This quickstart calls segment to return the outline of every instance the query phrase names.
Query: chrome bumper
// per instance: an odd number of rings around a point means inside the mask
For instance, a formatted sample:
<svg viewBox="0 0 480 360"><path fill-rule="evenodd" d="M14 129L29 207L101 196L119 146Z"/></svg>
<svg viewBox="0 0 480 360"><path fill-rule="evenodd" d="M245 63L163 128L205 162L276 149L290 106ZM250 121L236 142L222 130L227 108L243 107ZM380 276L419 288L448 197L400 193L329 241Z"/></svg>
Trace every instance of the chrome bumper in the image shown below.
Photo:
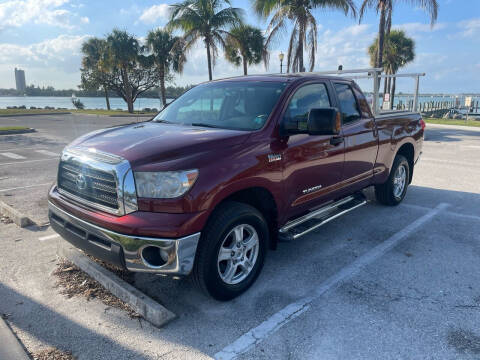
<svg viewBox="0 0 480 360"><path fill-rule="evenodd" d="M52 228L64 238L75 246L102 260L122 266L131 271L167 274L188 275L193 267L197 247L200 237L200 233L193 234L182 238L176 239L151 238L120 234L89 223L68 213L49 202L49 217ZM168 259L162 266L153 266L144 260L142 250L148 246L153 246L165 250L168 255Z"/></svg>

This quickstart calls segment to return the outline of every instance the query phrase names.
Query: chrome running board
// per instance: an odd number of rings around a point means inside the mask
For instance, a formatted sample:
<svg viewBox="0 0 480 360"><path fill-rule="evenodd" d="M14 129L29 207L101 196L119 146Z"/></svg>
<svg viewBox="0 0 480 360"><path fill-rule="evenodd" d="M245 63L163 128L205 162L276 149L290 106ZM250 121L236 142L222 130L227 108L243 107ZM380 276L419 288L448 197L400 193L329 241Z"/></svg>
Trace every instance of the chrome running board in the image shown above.
<svg viewBox="0 0 480 360"><path fill-rule="evenodd" d="M299 218L293 220L289 222L279 230L279 241L290 241L296 239L345 214L366 204L368 202L362 192L356 194L329 204L321 208L311 212Z"/></svg>

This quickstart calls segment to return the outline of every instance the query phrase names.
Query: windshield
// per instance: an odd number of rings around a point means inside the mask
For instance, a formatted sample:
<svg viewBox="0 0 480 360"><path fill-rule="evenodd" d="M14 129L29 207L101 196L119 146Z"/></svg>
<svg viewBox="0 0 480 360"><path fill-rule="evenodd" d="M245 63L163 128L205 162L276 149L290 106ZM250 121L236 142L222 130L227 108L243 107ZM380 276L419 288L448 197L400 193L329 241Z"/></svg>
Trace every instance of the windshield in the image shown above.
<svg viewBox="0 0 480 360"><path fill-rule="evenodd" d="M241 82L224 82L201 85L192 89L180 97L156 116L153 121L189 125L244 130L256 130L262 128L286 85L286 82L266 82L245 81Z"/></svg>

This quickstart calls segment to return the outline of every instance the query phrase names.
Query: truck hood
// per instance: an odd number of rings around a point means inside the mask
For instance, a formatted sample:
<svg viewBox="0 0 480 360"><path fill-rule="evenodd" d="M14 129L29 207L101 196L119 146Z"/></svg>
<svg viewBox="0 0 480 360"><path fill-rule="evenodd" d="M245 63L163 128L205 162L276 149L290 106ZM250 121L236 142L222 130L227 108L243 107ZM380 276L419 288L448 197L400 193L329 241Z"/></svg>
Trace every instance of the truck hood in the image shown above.
<svg viewBox="0 0 480 360"><path fill-rule="evenodd" d="M198 157L203 153L240 144L248 138L250 132L235 130L217 129L158 123L151 122L137 123L95 131L82 136L71 143L69 147L93 148L100 151L120 156L128 160L133 168L165 162L176 162L176 159Z"/></svg>

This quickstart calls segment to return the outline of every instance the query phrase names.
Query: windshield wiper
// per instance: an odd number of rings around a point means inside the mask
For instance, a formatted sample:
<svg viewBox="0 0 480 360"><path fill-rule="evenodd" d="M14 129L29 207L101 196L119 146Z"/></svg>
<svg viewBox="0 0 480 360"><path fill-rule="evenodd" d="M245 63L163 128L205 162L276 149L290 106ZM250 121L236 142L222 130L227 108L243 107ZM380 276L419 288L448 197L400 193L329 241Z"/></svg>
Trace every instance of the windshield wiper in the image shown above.
<svg viewBox="0 0 480 360"><path fill-rule="evenodd" d="M191 123L191 126L207 127L210 128L221 128L220 126L212 125L213 124L199 123Z"/></svg>
<svg viewBox="0 0 480 360"><path fill-rule="evenodd" d="M155 121L153 122L162 123L172 124L172 122L168 122L170 121L159 119L161 120L153 120Z"/></svg>

